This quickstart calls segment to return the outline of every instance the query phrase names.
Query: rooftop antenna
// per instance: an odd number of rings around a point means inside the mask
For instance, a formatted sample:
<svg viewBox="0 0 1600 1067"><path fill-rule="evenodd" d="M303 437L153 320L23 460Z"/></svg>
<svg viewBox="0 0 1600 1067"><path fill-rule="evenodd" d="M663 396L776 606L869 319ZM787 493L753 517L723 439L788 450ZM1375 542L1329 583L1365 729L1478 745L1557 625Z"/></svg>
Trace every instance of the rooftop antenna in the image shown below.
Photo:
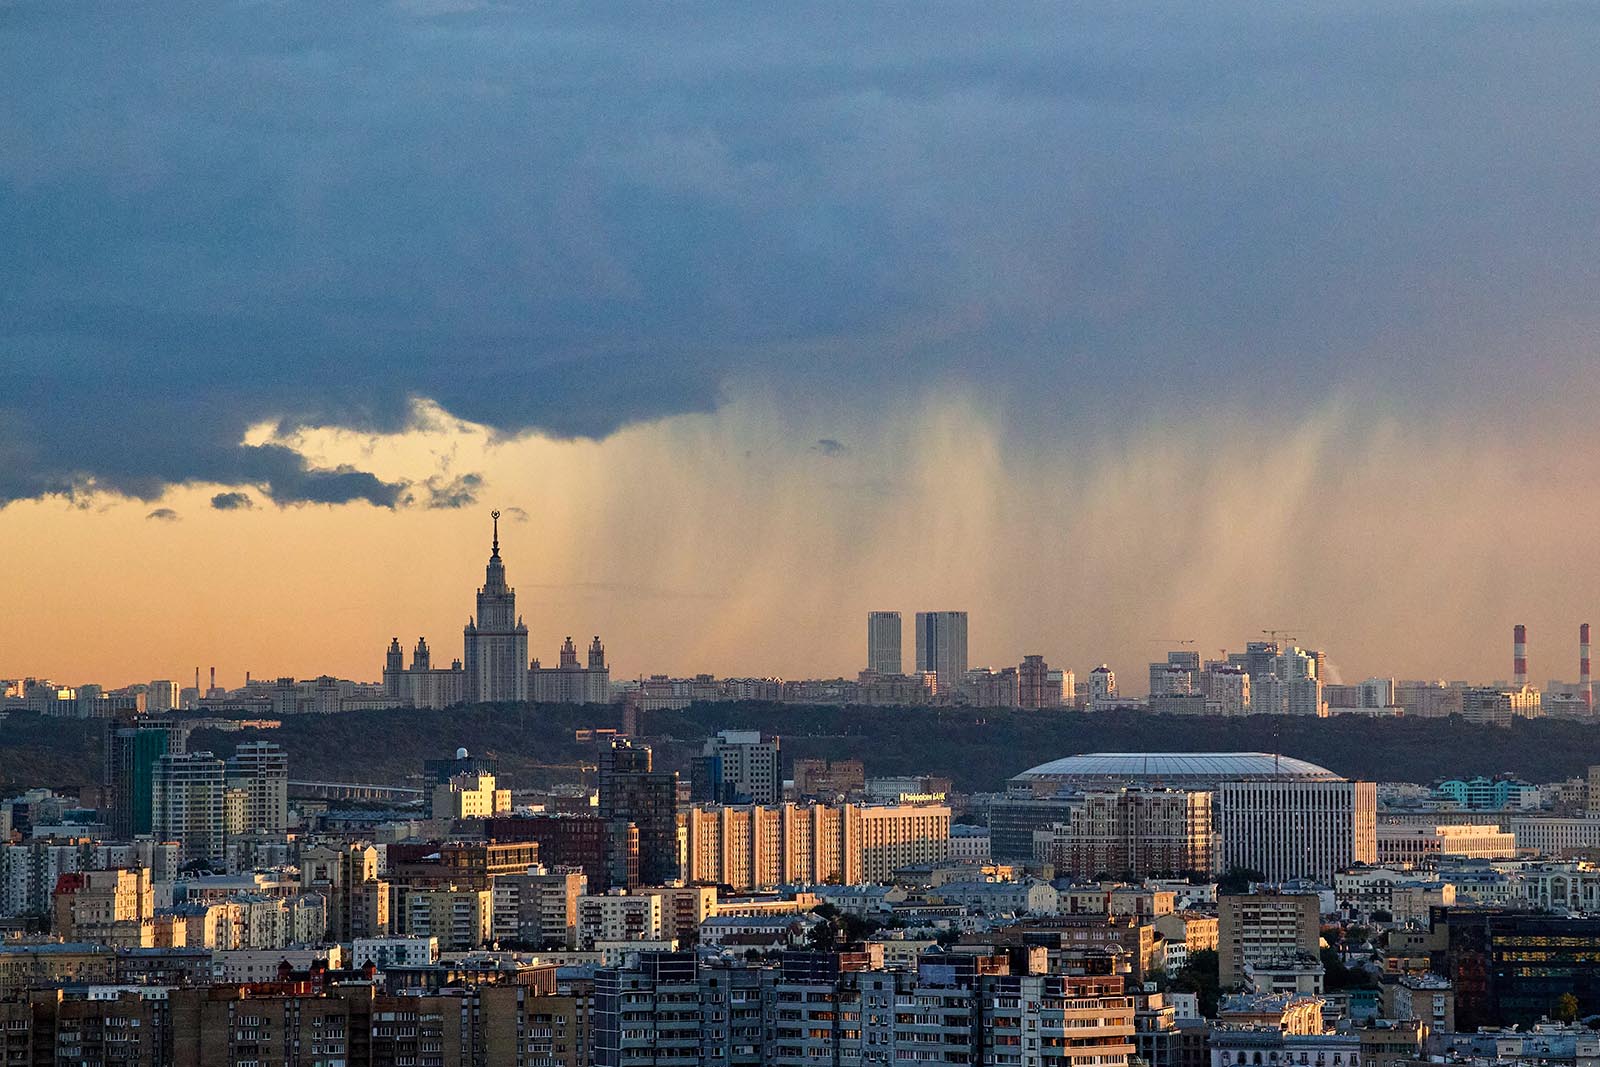
<svg viewBox="0 0 1600 1067"><path fill-rule="evenodd" d="M497 509L491 512L493 527L492 554L498 556L498 521L502 512Z"/></svg>

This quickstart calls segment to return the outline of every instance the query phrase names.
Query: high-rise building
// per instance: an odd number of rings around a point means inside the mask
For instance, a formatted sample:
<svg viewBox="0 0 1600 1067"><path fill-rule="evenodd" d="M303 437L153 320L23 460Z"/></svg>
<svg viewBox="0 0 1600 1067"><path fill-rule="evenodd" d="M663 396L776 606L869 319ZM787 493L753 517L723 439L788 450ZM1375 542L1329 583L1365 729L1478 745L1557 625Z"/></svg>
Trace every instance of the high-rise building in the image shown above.
<svg viewBox="0 0 1600 1067"><path fill-rule="evenodd" d="M177 709L179 700L179 685L173 680L154 680L148 685L146 710L152 714L164 713Z"/></svg>
<svg viewBox="0 0 1600 1067"><path fill-rule="evenodd" d="M150 869L140 867L85 871L60 877L55 887L53 897L53 932L65 941L92 942L120 948L152 947L153 940L154 899Z"/></svg>
<svg viewBox="0 0 1600 1067"><path fill-rule="evenodd" d="M437 938L441 950L459 952L477 949L490 940L493 926L493 895L491 890L466 887L452 884L395 885L391 916L393 932L401 935Z"/></svg>
<svg viewBox="0 0 1600 1067"><path fill-rule="evenodd" d="M155 763L153 786L153 831L158 837L178 842L183 863L202 863L220 869L225 857L225 819L224 815L225 763L208 752L162 755Z"/></svg>
<svg viewBox="0 0 1600 1067"><path fill-rule="evenodd" d="M590 888L636 888L639 884L639 830L632 822L605 819L593 814L548 814L522 817L499 817L485 821L485 832L490 840L523 840L537 842L541 862L550 869L573 868L582 870Z"/></svg>
<svg viewBox="0 0 1600 1067"><path fill-rule="evenodd" d="M448 668L433 668L427 639L419 637L408 668L398 636L390 640L383 672L383 697L397 705L437 709L467 702L538 702L576 704L610 703L612 696L604 646L597 634L588 647L586 663L569 635L559 650L559 665L550 668L529 659L528 627L516 611L516 591L507 584L505 568L499 552L498 511L493 512L492 546L484 583L476 593L476 611L464 628L464 659L454 660Z"/></svg>
<svg viewBox="0 0 1600 1067"><path fill-rule="evenodd" d="M845 884L887 880L901 867L944 860L949 856L951 812L947 806L922 804L842 805L785 803L777 805L696 805L686 810L689 867L686 880L697 883L728 885L739 891L791 884L831 882Z"/></svg>
<svg viewBox="0 0 1600 1067"><path fill-rule="evenodd" d="M1047 673L1048 682L1054 690L1060 692L1062 707L1075 706L1076 688L1076 673L1068 669L1050 668Z"/></svg>
<svg viewBox="0 0 1600 1067"><path fill-rule="evenodd" d="M1249 677L1250 709L1251 714L1270 714L1325 715L1327 711L1322 692L1324 658L1322 652L1283 645L1276 641L1248 642L1245 652L1229 654L1228 665L1244 670Z"/></svg>
<svg viewBox="0 0 1600 1067"><path fill-rule="evenodd" d="M964 681L968 668L968 614L963 611L936 611L916 613L916 671L934 673L939 691L953 690Z"/></svg>
<svg viewBox="0 0 1600 1067"><path fill-rule="evenodd" d="M1152 697L1164 695L1184 695L1199 692L1201 667L1199 652L1186 650L1168 652L1166 661L1149 663L1149 693Z"/></svg>
<svg viewBox="0 0 1600 1067"><path fill-rule="evenodd" d="M238 746L233 756L228 759L225 774L227 788L243 790L244 796L243 828L245 832L281 834L288 826L288 758L279 746L270 742L247 742Z"/></svg>
<svg viewBox="0 0 1600 1067"><path fill-rule="evenodd" d="M1223 893L1218 896L1219 918L1218 945L1220 983L1225 990L1245 983L1247 966L1271 961L1284 956L1305 953L1316 956L1320 943L1320 902L1317 893L1290 893L1265 892L1248 894Z"/></svg>
<svg viewBox="0 0 1600 1067"><path fill-rule="evenodd" d="M641 1067L693 1063L750 1067L798 1067L815 1064L965 1064L977 1067L1050 1064L1062 1067L1126 1067L1135 1053L1135 1007L1120 975L1068 976L1027 972L1007 955L944 953L921 956L914 969L885 968L881 950L843 953L786 952L766 971L737 961L699 960L691 953L639 952L624 967L599 969L595 974L593 1063L599 1067Z"/></svg>
<svg viewBox="0 0 1600 1067"><path fill-rule="evenodd" d="M1201 690L1206 700L1207 714L1228 716L1243 716L1251 711L1251 678L1244 668L1223 663L1211 663L1201 675Z"/></svg>
<svg viewBox="0 0 1600 1067"><path fill-rule="evenodd" d="M1330 880L1335 872L1359 863L1376 863L1376 784L1334 779L1286 778L1222 782L1216 787L1215 804L1223 851L1222 869L1243 868L1260 872L1272 883L1298 878Z"/></svg>
<svg viewBox="0 0 1600 1067"><path fill-rule="evenodd" d="M1023 864L1031 862L1035 855L1035 834L1056 824L1069 822L1080 802L1078 795L1068 793L1052 796L1036 796L1015 791L993 798L989 806L988 815L991 855L997 862Z"/></svg>
<svg viewBox="0 0 1600 1067"><path fill-rule="evenodd" d="M511 811L511 794L509 789L499 788L494 775L480 772L464 772L453 776L448 781L434 786L431 798L431 814L433 818L459 820L486 818L507 814Z"/></svg>
<svg viewBox="0 0 1600 1067"><path fill-rule="evenodd" d="M996 671L985 668L973 668L968 670L956 695L960 700L978 707L1020 707L1019 696L1019 673L1017 668L1006 667Z"/></svg>
<svg viewBox="0 0 1600 1067"><path fill-rule="evenodd" d="M495 877L493 885L495 908L495 937L503 941L515 940L539 948L572 948L576 941L577 907L579 898L587 893L588 880L579 868L563 867L552 871L541 868L530 868L526 872Z"/></svg>
<svg viewBox="0 0 1600 1067"><path fill-rule="evenodd" d="M341 847L315 846L303 850L300 857L301 888L322 895L327 902L328 938L335 941L349 941L355 938L386 936L391 930L389 882L379 878L379 859L377 850L369 844L352 844Z"/></svg>
<svg viewBox="0 0 1600 1067"><path fill-rule="evenodd" d="M1360 699L1360 706L1364 708L1387 708L1395 705L1396 681L1392 678L1372 677L1358 684Z"/></svg>
<svg viewBox="0 0 1600 1067"><path fill-rule="evenodd" d="M662 941L665 935L662 898L653 894L584 894L577 902L576 944L579 951L594 951L600 942L614 942Z"/></svg>
<svg viewBox="0 0 1600 1067"><path fill-rule="evenodd" d="M499 511L494 511L492 550L487 566L485 583L477 592L476 613L464 629L465 698L469 703L524 702L529 698L528 629L516 612L515 590L506 584L505 568L499 552L498 529Z"/></svg>
<svg viewBox="0 0 1600 1067"><path fill-rule="evenodd" d="M1326 717L1329 711L1323 697L1323 685L1320 679L1313 677L1293 678L1284 684L1284 713L1291 715L1306 715L1320 717Z"/></svg>
<svg viewBox="0 0 1600 1067"><path fill-rule="evenodd" d="M598 771L599 815L617 830L631 823L638 831L638 878L644 885L664 885L681 877L677 822L677 772L654 772L651 748L617 739L600 753ZM608 885L626 885L626 856L614 855ZM621 842L621 836L613 836L613 842Z"/></svg>
<svg viewBox="0 0 1600 1067"><path fill-rule="evenodd" d="M1441 972L1454 984L1456 1028L1469 1032L1482 1027L1503 1027L1515 1024L1531 1028L1564 993L1575 995L1580 1019L1600 1011L1600 919L1584 916L1546 914L1507 908L1437 908L1430 913L1429 925L1435 944L1443 943Z"/></svg>
<svg viewBox="0 0 1600 1067"><path fill-rule="evenodd" d="M783 799L782 769L778 737L764 739L759 731L725 730L706 742L701 756L693 761L691 798L699 802L774 804Z"/></svg>
<svg viewBox="0 0 1600 1067"><path fill-rule="evenodd" d="M1042 655L1026 655L1018 669L1018 703L1019 707L1036 709L1059 707L1063 702L1063 677L1061 672L1051 670Z"/></svg>
<svg viewBox="0 0 1600 1067"><path fill-rule="evenodd" d="M1096 704L1102 704L1116 700L1118 693L1115 672L1107 664L1101 664L1088 673L1088 705L1092 711Z"/></svg>
<svg viewBox="0 0 1600 1067"><path fill-rule="evenodd" d="M1135 788L1081 794L1069 819L1035 833L1034 858L1054 864L1056 875L1090 878L1105 874L1141 878L1156 874L1184 871L1212 872L1217 862L1217 841L1212 824L1212 793L1204 791Z"/></svg>
<svg viewBox="0 0 1600 1067"><path fill-rule="evenodd" d="M902 622L900 613L895 611L873 611L868 616L868 647L867 670L882 675L898 675L902 673Z"/></svg>
<svg viewBox="0 0 1600 1067"><path fill-rule="evenodd" d="M424 759L423 778L430 785L448 784L455 777L463 774L499 776L499 760L493 756L471 755L466 748L458 748L453 757Z"/></svg>
<svg viewBox="0 0 1600 1067"><path fill-rule="evenodd" d="M138 835L149 834L153 829L154 781L157 761L176 747L176 751L182 751L182 734L164 728L124 724L113 720L108 723L105 747L105 770L103 780L106 804L110 811L110 833L115 840L129 840Z"/></svg>
<svg viewBox="0 0 1600 1067"><path fill-rule="evenodd" d="M1476 687L1464 690L1462 702L1462 715L1465 720L1472 723L1508 726L1517 718L1536 718L1542 714L1541 694L1538 690L1523 686L1519 688Z"/></svg>

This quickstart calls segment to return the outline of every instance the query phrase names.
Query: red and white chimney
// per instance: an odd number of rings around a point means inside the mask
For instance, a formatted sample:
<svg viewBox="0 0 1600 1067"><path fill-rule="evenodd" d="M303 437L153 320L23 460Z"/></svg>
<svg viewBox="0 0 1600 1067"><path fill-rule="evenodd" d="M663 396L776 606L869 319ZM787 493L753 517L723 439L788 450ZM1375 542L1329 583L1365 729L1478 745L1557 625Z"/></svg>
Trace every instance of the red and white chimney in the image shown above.
<svg viewBox="0 0 1600 1067"><path fill-rule="evenodd" d="M1514 646L1513 685L1519 688L1527 684L1526 626L1522 624L1516 624L1514 628Z"/></svg>
<svg viewBox="0 0 1600 1067"><path fill-rule="evenodd" d="M1580 661L1579 682L1583 704L1586 712L1593 712L1593 692L1591 680L1591 661L1590 624L1584 622L1580 627L1579 637L1580 641Z"/></svg>

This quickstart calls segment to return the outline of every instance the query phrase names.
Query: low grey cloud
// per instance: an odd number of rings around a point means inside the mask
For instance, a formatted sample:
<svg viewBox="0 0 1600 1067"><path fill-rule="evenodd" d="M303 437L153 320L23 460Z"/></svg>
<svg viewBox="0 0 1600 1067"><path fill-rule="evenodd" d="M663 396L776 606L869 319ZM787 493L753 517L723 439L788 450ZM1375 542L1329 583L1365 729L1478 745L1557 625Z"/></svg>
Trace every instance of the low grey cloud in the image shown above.
<svg viewBox="0 0 1600 1067"><path fill-rule="evenodd" d="M426 494L424 506L430 509L455 509L469 506L476 503L484 480L480 474L470 472L451 478L436 476L428 479L423 487Z"/></svg>
<svg viewBox="0 0 1600 1067"><path fill-rule="evenodd" d="M1546 343L1550 322L1581 339L1593 334L1600 112L1590 105L1600 51L1600 9L1563 3L1082 4L916 10L851 6L604 9L478 5L66 5L24 0L0 6L0 145L0 503L52 493L114 492L153 501L176 483L247 487L269 502L460 507L476 487L313 466L291 449L239 443L251 424L403 429L418 397L501 432L601 437L629 423L715 408L739 379L773 382L812 403L889 403L951 381L979 384L1007 408L1015 433L1060 437L1217 403L1294 410L1337 388L1382 405L1494 404L1507 393L1506 361L1524 364L1522 402L1588 367L1592 345Z"/></svg>
<svg viewBox="0 0 1600 1067"><path fill-rule="evenodd" d="M251 510L254 506L254 502L248 494L242 492L232 491L215 494L211 499L211 505L214 509L223 511L240 510Z"/></svg>
<svg viewBox="0 0 1600 1067"><path fill-rule="evenodd" d="M849 450L842 442L832 438L820 438L811 446L811 450L828 457L835 457L843 454Z"/></svg>
<svg viewBox="0 0 1600 1067"><path fill-rule="evenodd" d="M174 522L179 521L179 515L173 508L163 507L150 511L146 516L146 520L165 522Z"/></svg>

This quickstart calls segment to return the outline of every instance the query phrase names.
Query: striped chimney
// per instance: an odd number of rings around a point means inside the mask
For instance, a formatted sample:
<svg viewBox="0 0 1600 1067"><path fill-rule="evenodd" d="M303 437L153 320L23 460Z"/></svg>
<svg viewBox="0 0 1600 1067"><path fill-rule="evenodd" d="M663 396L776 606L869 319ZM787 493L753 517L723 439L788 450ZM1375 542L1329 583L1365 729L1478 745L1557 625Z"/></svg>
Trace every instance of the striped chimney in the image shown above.
<svg viewBox="0 0 1600 1067"><path fill-rule="evenodd" d="M1591 680L1591 663L1590 624L1584 622L1580 627L1580 664L1579 681L1583 703L1586 711L1593 712L1593 692Z"/></svg>
<svg viewBox="0 0 1600 1067"><path fill-rule="evenodd" d="M1514 628L1514 655L1513 684L1518 687L1526 686L1527 679L1526 626L1518 623Z"/></svg>

